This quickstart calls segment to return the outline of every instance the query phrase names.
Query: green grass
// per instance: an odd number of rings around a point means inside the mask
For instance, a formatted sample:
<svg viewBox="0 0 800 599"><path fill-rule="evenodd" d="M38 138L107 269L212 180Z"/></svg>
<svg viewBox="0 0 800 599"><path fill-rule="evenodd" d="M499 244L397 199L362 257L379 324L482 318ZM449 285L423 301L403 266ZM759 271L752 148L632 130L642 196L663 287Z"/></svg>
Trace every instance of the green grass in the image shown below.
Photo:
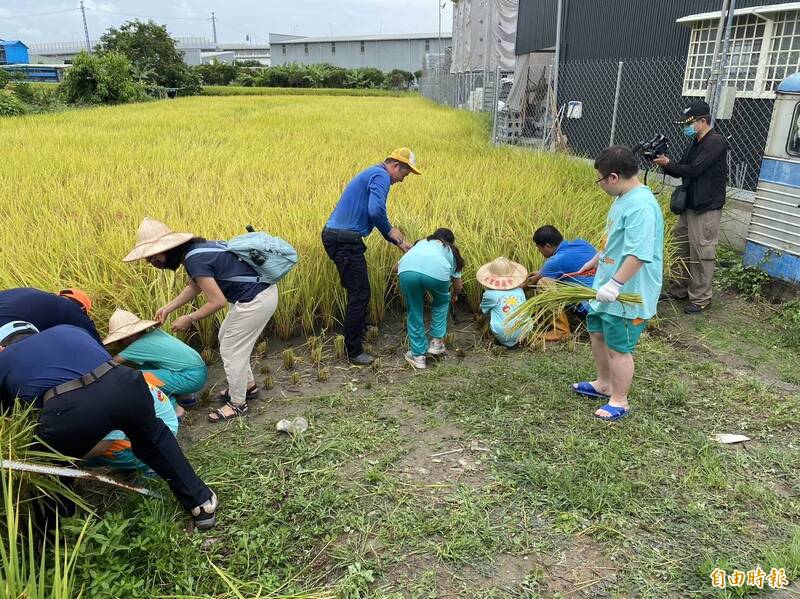
<svg viewBox="0 0 800 599"><path fill-rule="evenodd" d="M341 391L307 401L310 430L296 441L274 434L272 421L253 419L221 429L189 430L191 459L222 500L218 527L209 533L186 535L181 528L186 518L173 504L124 496L88 528L76 572L87 596L248 596L274 596L324 588L344 598L413 597L526 598L544 596L715 596L708 575L715 568L785 567L790 580L800 576L800 483L800 454L797 450L798 396L732 370L725 361L670 342L663 329L646 337L639 348L631 417L613 425L590 418L597 403L568 393L569 383L592 375L591 354L585 345L539 352L481 353L462 365L453 359L405 382L367 388L357 374ZM708 439L713 432L741 432L755 439L747 448L722 446ZM445 455L439 465L429 456L473 443L488 450ZM778 331L767 321L761 323L760 345L770 347ZM745 314L729 326L746 327ZM298 410L288 401L277 412Z"/></svg>
<svg viewBox="0 0 800 599"><path fill-rule="evenodd" d="M412 95L408 92L380 89L354 89L332 88L287 88L263 87L217 86L204 86L200 95L215 96L254 95L259 96L308 95L343 96L362 96L399 97Z"/></svg>

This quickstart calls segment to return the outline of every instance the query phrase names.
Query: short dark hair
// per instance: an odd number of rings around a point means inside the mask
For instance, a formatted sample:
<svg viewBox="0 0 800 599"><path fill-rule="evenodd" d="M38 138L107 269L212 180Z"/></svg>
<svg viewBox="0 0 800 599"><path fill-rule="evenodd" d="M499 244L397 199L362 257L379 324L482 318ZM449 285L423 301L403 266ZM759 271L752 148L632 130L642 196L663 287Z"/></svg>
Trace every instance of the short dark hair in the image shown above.
<svg viewBox="0 0 800 599"><path fill-rule="evenodd" d="M606 177L615 172L620 178L629 179L637 175L639 171L639 165L636 157L630 149L625 146L618 145L611 146L601 151L594 161L594 168L602 175Z"/></svg>
<svg viewBox="0 0 800 599"><path fill-rule="evenodd" d="M559 245L563 240L563 236L557 228L550 224L539 227L533 234L533 241L536 245L543 246L548 244L554 247Z"/></svg>

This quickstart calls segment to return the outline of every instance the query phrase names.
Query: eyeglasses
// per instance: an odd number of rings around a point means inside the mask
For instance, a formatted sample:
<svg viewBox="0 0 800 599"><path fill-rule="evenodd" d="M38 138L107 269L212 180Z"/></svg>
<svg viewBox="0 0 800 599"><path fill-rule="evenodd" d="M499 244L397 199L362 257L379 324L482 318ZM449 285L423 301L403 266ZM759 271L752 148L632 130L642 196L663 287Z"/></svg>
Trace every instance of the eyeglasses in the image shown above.
<svg viewBox="0 0 800 599"><path fill-rule="evenodd" d="M595 183L598 184L602 181L603 181L610 177L611 175L615 174L617 174L612 172L596 180Z"/></svg>

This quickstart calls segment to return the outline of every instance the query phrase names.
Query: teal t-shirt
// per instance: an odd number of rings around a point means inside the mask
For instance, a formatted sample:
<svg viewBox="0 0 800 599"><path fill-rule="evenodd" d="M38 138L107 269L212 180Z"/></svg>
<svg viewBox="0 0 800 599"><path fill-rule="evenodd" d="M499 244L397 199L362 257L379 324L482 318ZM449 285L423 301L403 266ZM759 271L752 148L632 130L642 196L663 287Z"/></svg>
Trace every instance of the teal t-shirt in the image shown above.
<svg viewBox="0 0 800 599"><path fill-rule="evenodd" d="M480 307L483 313L490 312L490 329L500 343L507 346L515 346L521 334L520 330L512 332L506 328L506 319L512 311L526 301L525 293L520 287L505 291L488 289L484 291Z"/></svg>
<svg viewBox="0 0 800 599"><path fill-rule="evenodd" d="M399 261L398 273L409 271L421 273L441 281L448 281L452 278L461 278L461 273L456 271L455 259L452 251L442 243L436 240L428 240L424 239L417 242Z"/></svg>
<svg viewBox="0 0 800 599"><path fill-rule="evenodd" d="M164 369L174 371L180 371L204 367L205 365L199 353L184 343L160 329L154 329L138 339L121 351L119 355L126 360L144 369Z"/></svg>
<svg viewBox="0 0 800 599"><path fill-rule="evenodd" d="M662 285L663 264L664 226L662 211L650 188L642 185L617 198L610 209L606 229L606 245L601 253L593 288L598 289L609 281L617 271L626 257L633 256L644 262L642 267L623 287L621 292L639 294L643 300L643 304L632 304L619 302L603 303L594 300L589 303L594 312L611 314L629 319L649 319L656 315L658 301Z"/></svg>

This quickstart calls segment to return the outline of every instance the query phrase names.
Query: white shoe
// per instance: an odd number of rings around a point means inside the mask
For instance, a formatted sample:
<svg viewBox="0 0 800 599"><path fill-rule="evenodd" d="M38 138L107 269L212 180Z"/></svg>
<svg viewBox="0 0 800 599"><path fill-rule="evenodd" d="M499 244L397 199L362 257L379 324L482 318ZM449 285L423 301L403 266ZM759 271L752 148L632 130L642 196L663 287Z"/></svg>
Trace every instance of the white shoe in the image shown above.
<svg viewBox="0 0 800 599"><path fill-rule="evenodd" d="M447 350L445 345L442 340L437 338L433 338L430 343L427 352L428 354L433 356L445 354Z"/></svg>
<svg viewBox="0 0 800 599"><path fill-rule="evenodd" d="M215 513L219 505L216 495L212 492L211 498L201 505L194 508L190 511L197 529L204 530L214 527L216 522L216 515Z"/></svg>
<svg viewBox="0 0 800 599"><path fill-rule="evenodd" d="M425 369L426 365L425 356L413 356L411 352L407 351L404 356L405 360L415 369Z"/></svg>

